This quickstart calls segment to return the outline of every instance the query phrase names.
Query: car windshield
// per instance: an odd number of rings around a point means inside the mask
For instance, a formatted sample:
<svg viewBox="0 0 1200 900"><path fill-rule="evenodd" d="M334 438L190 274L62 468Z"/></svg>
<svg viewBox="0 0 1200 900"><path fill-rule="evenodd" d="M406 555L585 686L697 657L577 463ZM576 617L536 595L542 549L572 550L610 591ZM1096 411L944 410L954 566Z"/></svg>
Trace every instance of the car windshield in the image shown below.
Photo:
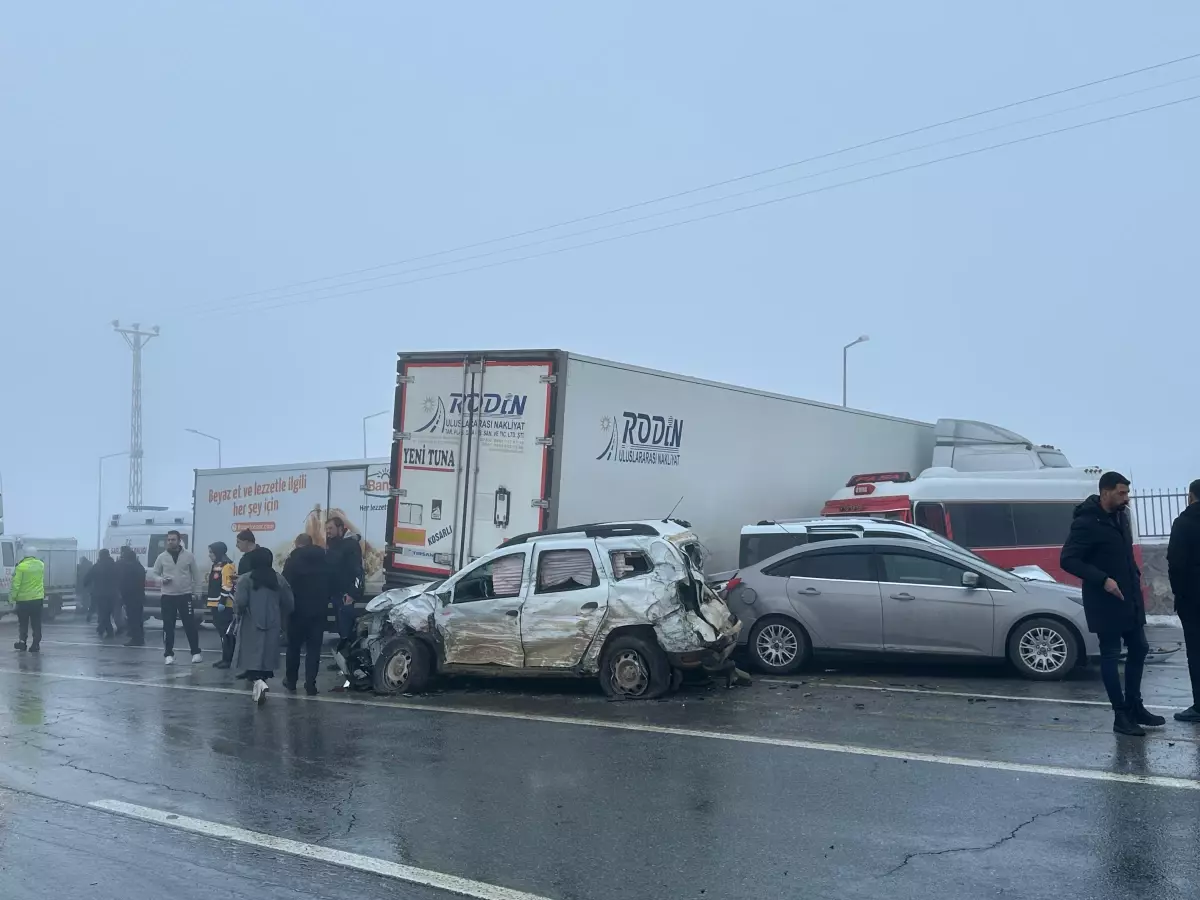
<svg viewBox="0 0 1200 900"><path fill-rule="evenodd" d="M1016 578L1027 581L1034 579L1023 578L996 566L966 548L931 530L920 526L916 526L943 549L964 560L969 561L972 566L978 568L983 572L1001 578Z"/></svg>

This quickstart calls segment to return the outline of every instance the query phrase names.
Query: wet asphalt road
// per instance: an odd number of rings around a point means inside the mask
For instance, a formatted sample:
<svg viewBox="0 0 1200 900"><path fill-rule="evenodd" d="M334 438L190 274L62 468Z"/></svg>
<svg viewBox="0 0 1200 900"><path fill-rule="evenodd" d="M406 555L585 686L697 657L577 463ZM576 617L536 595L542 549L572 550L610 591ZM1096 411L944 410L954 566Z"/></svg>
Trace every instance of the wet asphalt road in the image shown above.
<svg viewBox="0 0 1200 900"><path fill-rule="evenodd" d="M448 682L426 696L394 700L330 693L337 675L322 670L320 698L288 697L277 680L268 704L258 709L231 678L205 664L163 667L160 650L103 645L77 621L49 625L40 658L11 651L16 623L0 621L0 898L38 898L449 898L445 876L471 879L477 897L505 888L552 900L607 898L979 897L1190 898L1200 877L1200 728L1172 722L1145 740L1114 737L1095 669L1051 685L1022 682L1001 667L852 664L739 688L691 685L667 701L607 703L592 682ZM1191 702L1182 654L1147 669L1146 701L1168 712ZM396 863L419 868L435 887L343 867L321 856L333 850L359 854L375 872ZM161 825L95 808L116 801ZM301 842L285 853L271 842L280 838ZM1179 638L1169 631L1153 631L1150 642ZM215 649L216 634L205 628L203 646ZM253 834L215 832L230 825Z"/></svg>

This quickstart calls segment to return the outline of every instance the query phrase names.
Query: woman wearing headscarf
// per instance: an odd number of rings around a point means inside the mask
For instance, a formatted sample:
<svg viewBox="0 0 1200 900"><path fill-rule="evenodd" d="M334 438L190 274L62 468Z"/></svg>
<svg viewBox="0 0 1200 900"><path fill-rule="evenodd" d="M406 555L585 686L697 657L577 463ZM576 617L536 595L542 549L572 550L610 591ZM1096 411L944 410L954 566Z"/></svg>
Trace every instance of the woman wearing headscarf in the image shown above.
<svg viewBox="0 0 1200 900"><path fill-rule="evenodd" d="M222 653L221 659L213 664L214 668L223 669L230 668L235 645L234 628L234 585L236 581L236 571L228 555L227 544L218 540L208 546L211 565L207 585L207 607L212 611L214 625L221 637Z"/></svg>
<svg viewBox="0 0 1200 900"><path fill-rule="evenodd" d="M259 548L248 554L252 557L248 574L238 577L234 595L235 612L239 618L233 662L235 672L245 672L244 677L252 684L254 702L258 704L265 702L269 680L273 677L279 654L279 637L283 623L293 610L294 602L290 585L273 569L273 554L265 548Z"/></svg>
<svg viewBox="0 0 1200 900"><path fill-rule="evenodd" d="M115 634L112 618L112 614L119 599L119 573L108 549L99 549L96 563L88 573L85 582L91 591L94 606L97 612L97 634L102 637L110 637Z"/></svg>

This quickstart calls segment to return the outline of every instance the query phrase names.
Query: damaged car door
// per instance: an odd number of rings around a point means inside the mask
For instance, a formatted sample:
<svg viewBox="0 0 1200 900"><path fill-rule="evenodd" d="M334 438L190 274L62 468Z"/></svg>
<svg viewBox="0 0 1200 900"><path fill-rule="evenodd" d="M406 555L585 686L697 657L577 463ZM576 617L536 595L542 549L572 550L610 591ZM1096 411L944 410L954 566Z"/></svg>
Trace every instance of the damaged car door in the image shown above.
<svg viewBox="0 0 1200 900"><path fill-rule="evenodd" d="M534 576L522 608L521 633L526 668L570 668L580 663L600 628L608 609L609 585L601 564L595 540L581 540L545 542L535 545Z"/></svg>
<svg viewBox="0 0 1200 900"><path fill-rule="evenodd" d="M483 559L454 579L448 601L437 616L437 628L442 645L445 663L451 665L496 665L520 668L524 663L520 629L521 608L527 583L529 551L524 549Z"/></svg>

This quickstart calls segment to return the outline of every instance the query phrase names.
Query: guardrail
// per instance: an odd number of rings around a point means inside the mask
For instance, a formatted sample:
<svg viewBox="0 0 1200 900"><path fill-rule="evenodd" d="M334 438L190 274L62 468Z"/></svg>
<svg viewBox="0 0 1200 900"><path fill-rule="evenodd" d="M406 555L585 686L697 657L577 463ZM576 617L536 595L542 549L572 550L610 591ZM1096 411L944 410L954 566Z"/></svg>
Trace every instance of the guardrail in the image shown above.
<svg viewBox="0 0 1200 900"><path fill-rule="evenodd" d="M1139 491L1132 496L1131 501L1140 539L1169 537L1172 524L1177 516L1187 506L1187 490L1164 489L1160 490Z"/></svg>

